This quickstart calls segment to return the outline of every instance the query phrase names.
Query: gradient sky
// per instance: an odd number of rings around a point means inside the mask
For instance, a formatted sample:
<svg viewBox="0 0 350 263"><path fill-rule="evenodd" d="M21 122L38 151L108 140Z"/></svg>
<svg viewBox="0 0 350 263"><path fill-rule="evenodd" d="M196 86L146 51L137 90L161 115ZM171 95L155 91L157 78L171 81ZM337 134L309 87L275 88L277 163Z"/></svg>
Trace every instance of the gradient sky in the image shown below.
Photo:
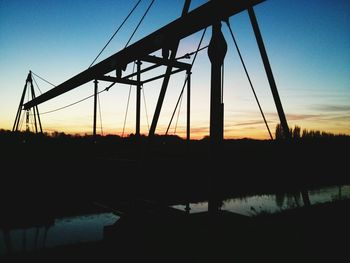
<svg viewBox="0 0 350 263"><path fill-rule="evenodd" d="M264 40L285 113L290 126L298 125L307 129L317 129L329 132L350 134L350 0L293 0L268 0L254 8ZM71 0L0 0L0 128L11 130L27 74L30 70L57 85L86 69L138 0ZM269 137L226 25L222 29L229 47L225 61L224 113L226 138L239 138L246 137L264 139ZM276 110L247 13L243 12L229 19L270 127L273 131L278 121ZM209 134L210 64L205 49L199 55L193 68L192 81L192 138L200 138ZM41 116L44 131L62 131L72 133L92 133L93 98L66 109ZM123 129L129 86L120 84L101 94L100 99L103 134L121 134ZM179 17L184 0L156 0L150 12L133 38L132 43ZM164 134L185 78L184 73L179 73L171 79L158 124L157 133ZM112 41L98 62L123 48L150 1L143 0L130 19ZM94 86L91 82L56 98L39 105L39 112L50 111L81 99L92 94ZM142 104L141 132L147 134L159 93L161 81L144 84L148 119L145 113L144 100ZM200 32L180 41L179 55L194 51L199 42ZM135 89L132 88L125 133L135 132ZM186 111L184 96L176 131L181 136L185 135ZM51 86L36 78L42 92L49 90ZM191 10L206 2L202 0L192 0ZM207 31L203 45L209 44L211 30ZM100 90L108 85L100 81ZM132 72L131 63L126 72ZM174 124L169 133L174 133ZM99 133L101 124L98 118Z"/></svg>

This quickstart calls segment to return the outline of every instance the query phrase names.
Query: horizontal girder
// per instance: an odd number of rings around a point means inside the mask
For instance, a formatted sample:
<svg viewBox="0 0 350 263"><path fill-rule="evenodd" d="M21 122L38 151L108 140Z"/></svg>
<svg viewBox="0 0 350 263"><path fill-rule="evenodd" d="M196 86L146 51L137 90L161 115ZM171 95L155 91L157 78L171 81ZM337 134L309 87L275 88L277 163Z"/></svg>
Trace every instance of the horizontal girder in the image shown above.
<svg viewBox="0 0 350 263"><path fill-rule="evenodd" d="M191 11L187 15L177 19L133 44L109 57L66 81L23 105L24 109L28 109L62 94L95 79L99 79L105 74L117 69L125 68L127 64L136 60L141 59L162 48L171 49L172 44L200 30L209 26L218 21L224 20L231 16L236 14L250 7L265 1L266 0L212 0L207 3Z"/></svg>

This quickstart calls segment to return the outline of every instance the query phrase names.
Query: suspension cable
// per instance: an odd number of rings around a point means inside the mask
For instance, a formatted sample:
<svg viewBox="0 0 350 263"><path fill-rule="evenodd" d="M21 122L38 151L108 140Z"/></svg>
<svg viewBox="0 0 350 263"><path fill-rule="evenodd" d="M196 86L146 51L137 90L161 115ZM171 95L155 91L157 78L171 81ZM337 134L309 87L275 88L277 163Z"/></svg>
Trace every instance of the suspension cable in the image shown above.
<svg viewBox="0 0 350 263"><path fill-rule="evenodd" d="M82 99L67 105L56 109L45 112L40 113L39 115L42 115L54 112L70 107L86 100L94 96L94 94L91 95L86 97ZM108 87L106 88L105 89L98 92L97 95L103 92L108 91Z"/></svg>
<svg viewBox="0 0 350 263"><path fill-rule="evenodd" d="M128 97L127 101L127 105L125 115L124 122L123 126L122 137L124 136L125 127L126 125L126 121L128 113L129 104L131 92L132 86L132 84L130 84L129 89ZM134 62L133 65L132 73L134 73L135 69L136 62ZM132 78L133 80L133 77Z"/></svg>
<svg viewBox="0 0 350 263"><path fill-rule="evenodd" d="M128 110L130 98L132 88L130 84L128 96L127 103L126 111L124 121L122 133L122 137L124 137L124 133L125 129L127 116L128 114Z"/></svg>
<svg viewBox="0 0 350 263"><path fill-rule="evenodd" d="M150 129L150 127L148 118L148 114L147 110L146 101L144 89L143 85L142 87L142 91L144 104L146 117L148 128L148 132Z"/></svg>
<svg viewBox="0 0 350 263"><path fill-rule="evenodd" d="M100 126L102 137L103 135L102 120L101 108L100 101L100 97L98 93L97 95L98 102L99 112L100 122Z"/></svg>
<svg viewBox="0 0 350 263"><path fill-rule="evenodd" d="M183 59L185 58L188 59L194 54L195 54L209 47L209 45L207 45L195 51L188 53L187 53L184 55L180 57L176 58L176 60Z"/></svg>
<svg viewBox="0 0 350 263"><path fill-rule="evenodd" d="M31 73L40 79L54 87L56 87L56 85L55 85L43 78L38 75L32 71L31 72Z"/></svg>
<svg viewBox="0 0 350 263"><path fill-rule="evenodd" d="M20 121L19 128L19 130L21 130L24 122L25 116L25 114L22 114Z"/></svg>
<svg viewBox="0 0 350 263"><path fill-rule="evenodd" d="M142 0L139 0L132 9L121 24L111 37L99 53L96 57L92 62L89 67L90 68L95 62L102 53L106 48L115 36L123 26L124 24L128 19L137 7L141 1Z"/></svg>
<svg viewBox="0 0 350 263"><path fill-rule="evenodd" d="M222 72L221 81L221 102L223 105L224 91L224 69L225 69L224 65L224 61L223 60L222 67L221 74Z"/></svg>
<svg viewBox="0 0 350 263"><path fill-rule="evenodd" d="M179 97L172 115L166 131L166 135L167 135L172 122L174 116L184 91L184 89L188 80L188 77L186 77L181 91ZM192 61L190 66L190 70L191 70L197 57L199 51L203 49L203 48L201 49L200 47L204 38L207 29L206 27L203 31L201 38L197 47L197 50L194 52L190 52L195 55ZM207 48L208 46L204 47Z"/></svg>
<svg viewBox="0 0 350 263"><path fill-rule="evenodd" d="M40 93L41 95L42 93L42 92L40 88L39 87L39 86L36 81L34 77L34 75L32 78L36 86Z"/></svg>
<svg viewBox="0 0 350 263"><path fill-rule="evenodd" d="M124 48L126 48L130 42L136 32L141 24L148 13L155 0L152 0L147 9L143 15L141 19L137 25L129 39L126 44Z"/></svg>
<svg viewBox="0 0 350 263"><path fill-rule="evenodd" d="M176 121L174 129L174 134L176 134L177 126L179 118L179 117L181 110L182 100L183 96L181 96L180 103L179 104L179 108Z"/></svg>
<svg viewBox="0 0 350 263"><path fill-rule="evenodd" d="M236 49L245 72L251 88L260 111L264 121L267 129L270 136L271 140L273 140L273 137L270 130L264 114L260 104L254 88L252 83L248 72L243 59L239 48L233 33L232 29L228 20L227 19L226 23L229 29L230 33L235 45Z"/></svg>

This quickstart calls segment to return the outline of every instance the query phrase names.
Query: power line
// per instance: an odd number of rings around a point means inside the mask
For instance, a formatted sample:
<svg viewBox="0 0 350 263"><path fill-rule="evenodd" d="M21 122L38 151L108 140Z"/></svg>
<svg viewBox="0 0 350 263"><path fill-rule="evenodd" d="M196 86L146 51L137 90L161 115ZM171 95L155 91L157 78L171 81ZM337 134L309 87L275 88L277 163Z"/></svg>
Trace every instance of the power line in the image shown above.
<svg viewBox="0 0 350 263"><path fill-rule="evenodd" d="M251 88L260 111L266 126L271 139L272 141L273 139L273 137L270 130L264 114L260 104L254 88L252 83L248 72L243 59L237 43L230 25L229 21L227 19L226 23L229 29L231 36L233 40L241 62L245 72Z"/></svg>
<svg viewBox="0 0 350 263"><path fill-rule="evenodd" d="M128 19L137 7L141 1L142 0L139 0L132 9L122 23L114 33L102 49L90 65L89 68L90 68L102 53L109 44L111 41L123 26L124 24Z"/></svg>

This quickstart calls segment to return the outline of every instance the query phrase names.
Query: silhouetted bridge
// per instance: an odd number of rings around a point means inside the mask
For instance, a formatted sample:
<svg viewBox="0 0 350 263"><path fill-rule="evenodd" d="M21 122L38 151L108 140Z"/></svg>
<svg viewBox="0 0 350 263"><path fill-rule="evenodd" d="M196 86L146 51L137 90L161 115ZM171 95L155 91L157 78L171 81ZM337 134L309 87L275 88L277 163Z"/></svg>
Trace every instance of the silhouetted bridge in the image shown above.
<svg viewBox="0 0 350 263"><path fill-rule="evenodd" d="M181 17L140 40L98 63L37 97L35 95L30 71L26 83L29 83L32 93L32 100L24 104L24 90L17 113L13 129L18 131L21 111L34 109L34 119L36 131L38 123L42 131L38 105L63 94L82 85L91 81L95 83L93 132L96 136L96 121L98 86L98 81L110 82L111 86L117 83L129 84L136 86L136 136L140 135L141 88L143 84L161 78L163 81L149 132L150 137L154 136L171 74L186 71L187 77L185 83L187 82L187 125L186 138L190 139L191 77L191 64L177 61L177 52L180 40L210 26L212 27L212 37L208 49L208 54L211 64L210 125L210 139L215 144L223 140L223 114L224 110L222 88L222 68L227 49L227 45L221 30L221 22L224 21L228 26L235 43L248 78L250 80L231 29L228 18L247 9L256 38L281 123L285 136L289 138L289 130L269 61L254 11L253 6L265 1L263 0L241 0L237 1L217 0L212 0L189 12L191 0L185 0ZM165 73L148 79L141 79L142 74L162 66L166 67ZM124 74L124 71L130 63L136 63L137 71L131 74ZM271 138L272 136L251 83L253 91ZM162 56L158 57L150 54L158 50L162 51ZM141 69L142 62L147 62L150 66ZM115 76L106 75L115 71ZM199 45L196 52L200 51ZM136 81L132 78L136 76Z"/></svg>

